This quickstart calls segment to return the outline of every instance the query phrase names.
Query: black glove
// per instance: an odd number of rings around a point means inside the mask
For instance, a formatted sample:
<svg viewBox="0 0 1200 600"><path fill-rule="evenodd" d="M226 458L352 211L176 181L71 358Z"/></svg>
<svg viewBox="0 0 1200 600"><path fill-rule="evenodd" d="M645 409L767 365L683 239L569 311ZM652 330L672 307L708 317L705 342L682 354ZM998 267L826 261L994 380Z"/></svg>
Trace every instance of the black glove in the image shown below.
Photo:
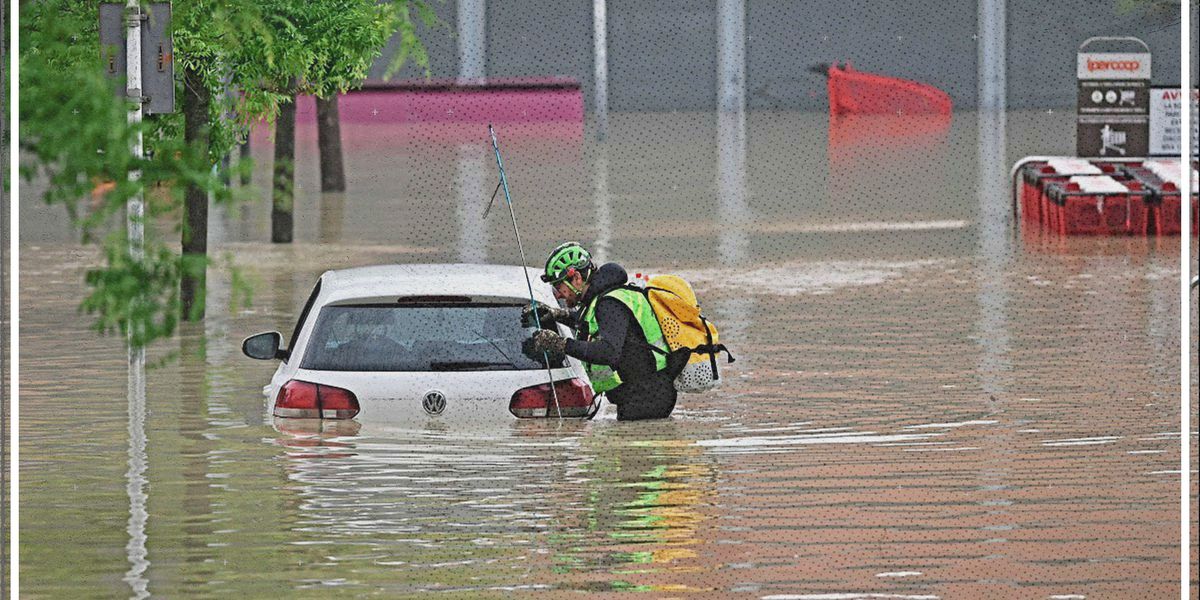
<svg viewBox="0 0 1200 600"><path fill-rule="evenodd" d="M539 304L536 306L537 312L537 317L543 325L555 323L561 323L571 326L570 310ZM527 328L537 326L533 314L533 308L527 304L522 310L521 323L522 327Z"/></svg>
<svg viewBox="0 0 1200 600"><path fill-rule="evenodd" d="M533 360L540 362L544 360L543 353L547 354L552 363L560 362L565 356L566 339L562 337L557 333L549 330L538 330L528 339L522 343L522 353Z"/></svg>

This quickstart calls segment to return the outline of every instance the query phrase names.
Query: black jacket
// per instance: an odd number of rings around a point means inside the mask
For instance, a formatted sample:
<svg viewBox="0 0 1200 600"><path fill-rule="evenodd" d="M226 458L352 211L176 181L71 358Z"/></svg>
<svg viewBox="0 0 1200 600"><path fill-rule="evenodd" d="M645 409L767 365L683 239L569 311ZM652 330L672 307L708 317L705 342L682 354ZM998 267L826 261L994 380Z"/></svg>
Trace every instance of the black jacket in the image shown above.
<svg viewBox="0 0 1200 600"><path fill-rule="evenodd" d="M617 405L619 418L661 418L669 415L675 404L676 392L672 381L656 371L656 360L632 311L618 299L608 297L597 300L595 314L598 330L590 339L568 340L565 349L566 354L588 363L614 367L623 384L607 392L609 401ZM581 300L581 311L585 309L593 299L628 283L627 273L619 264L607 263L598 268L591 278L587 291ZM587 335L586 326L578 314L576 331L581 338Z"/></svg>

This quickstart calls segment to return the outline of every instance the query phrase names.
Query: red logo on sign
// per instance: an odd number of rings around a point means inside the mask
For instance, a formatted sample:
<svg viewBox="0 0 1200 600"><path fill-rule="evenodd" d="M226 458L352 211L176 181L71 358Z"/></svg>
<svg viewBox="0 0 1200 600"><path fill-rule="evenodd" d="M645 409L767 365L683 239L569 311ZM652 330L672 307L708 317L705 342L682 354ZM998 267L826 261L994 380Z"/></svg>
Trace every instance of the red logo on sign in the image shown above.
<svg viewBox="0 0 1200 600"><path fill-rule="evenodd" d="M1136 71L1140 69L1140 61L1134 60L1109 61L1103 60L1094 60L1089 58L1087 62L1087 67L1089 72L1100 71Z"/></svg>

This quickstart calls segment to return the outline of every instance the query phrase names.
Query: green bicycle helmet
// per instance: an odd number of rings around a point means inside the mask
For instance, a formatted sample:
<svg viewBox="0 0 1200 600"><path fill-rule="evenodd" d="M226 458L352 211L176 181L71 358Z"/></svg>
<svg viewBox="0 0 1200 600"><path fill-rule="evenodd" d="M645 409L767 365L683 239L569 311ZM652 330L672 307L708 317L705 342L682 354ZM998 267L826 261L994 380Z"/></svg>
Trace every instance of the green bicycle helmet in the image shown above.
<svg viewBox="0 0 1200 600"><path fill-rule="evenodd" d="M543 282L556 283L565 279L569 276L570 269L583 270L592 264L592 255L577 242L567 242L556 247L550 254L545 266L544 273L541 277Z"/></svg>

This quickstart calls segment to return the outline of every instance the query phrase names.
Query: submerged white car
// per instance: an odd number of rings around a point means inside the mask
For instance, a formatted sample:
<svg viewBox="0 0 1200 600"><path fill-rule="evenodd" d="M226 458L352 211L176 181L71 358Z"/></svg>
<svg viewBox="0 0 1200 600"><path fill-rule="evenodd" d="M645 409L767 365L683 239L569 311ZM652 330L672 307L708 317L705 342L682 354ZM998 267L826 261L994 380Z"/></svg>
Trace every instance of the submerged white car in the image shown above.
<svg viewBox="0 0 1200 600"><path fill-rule="evenodd" d="M520 347L535 329L520 326L522 308L529 304L529 286L539 304L556 305L551 287L539 280L539 271L528 270L529 280L521 266L455 265L388 265L329 271L322 275L301 312L287 350L279 332L267 332L243 340L243 352L251 358L282 361L265 391L274 416L298 418L353 419L413 422L557 417L584 418L594 415L597 401L581 363L570 357L550 366L557 399L557 407L546 364L526 357ZM571 333L565 326L542 324L568 337Z"/></svg>

